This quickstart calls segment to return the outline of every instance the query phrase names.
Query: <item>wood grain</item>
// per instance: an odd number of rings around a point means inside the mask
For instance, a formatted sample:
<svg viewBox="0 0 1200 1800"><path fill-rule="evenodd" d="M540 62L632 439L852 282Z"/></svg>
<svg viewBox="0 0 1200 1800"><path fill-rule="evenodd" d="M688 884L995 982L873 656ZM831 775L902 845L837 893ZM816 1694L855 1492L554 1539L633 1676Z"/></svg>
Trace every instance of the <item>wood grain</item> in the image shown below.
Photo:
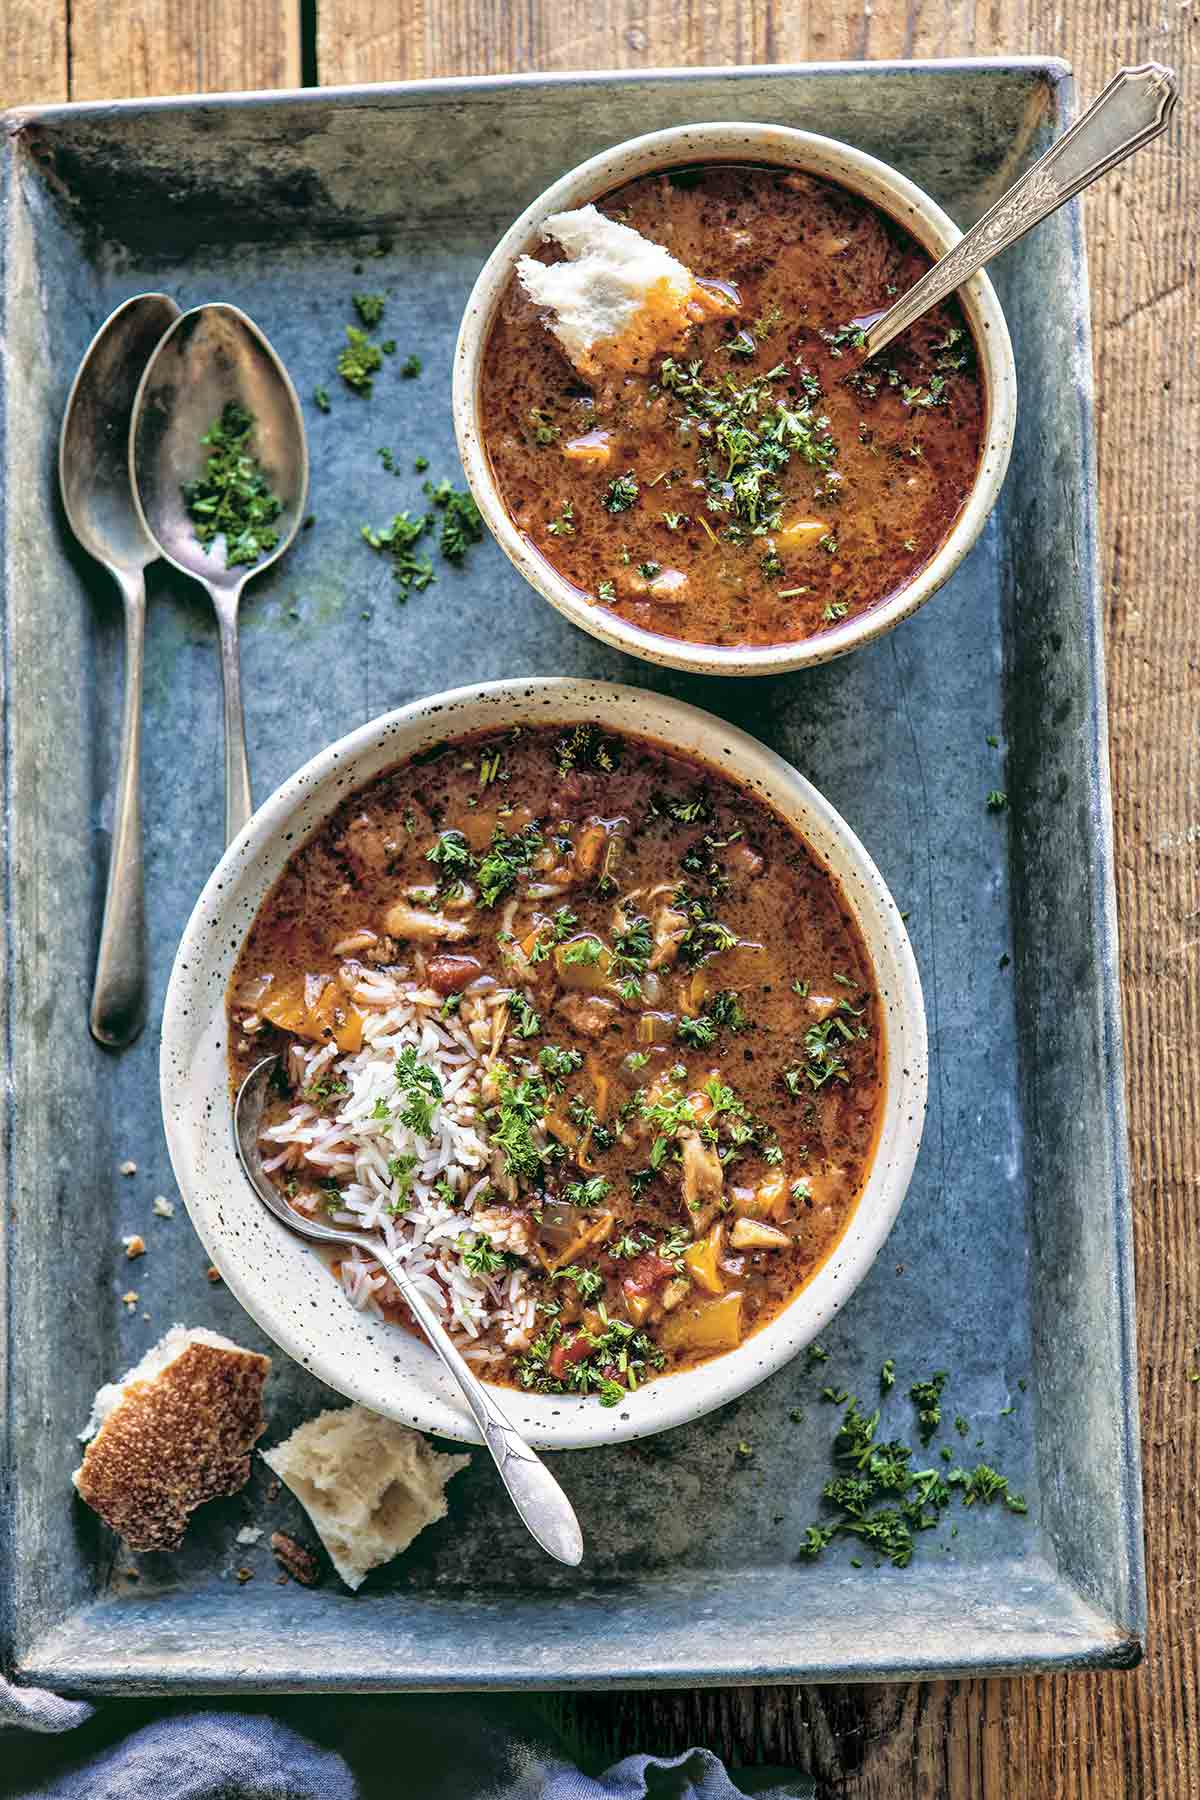
<svg viewBox="0 0 1200 1800"><path fill-rule="evenodd" d="M41 101L62 101L68 96L66 0L4 0L0 7L0 108Z"/></svg>
<svg viewBox="0 0 1200 1800"><path fill-rule="evenodd" d="M1135 1212L1150 1604L1148 1659L1134 1675L859 1688L721 1690L685 1695L584 1695L546 1702L602 1758L627 1749L705 1743L735 1762L795 1765L817 1773L822 1796L880 1800L1200 1800L1200 1684L1196 1475L1200 1452L1200 1308L1200 637L1194 623L1195 572L1200 562L1200 362L1194 348L1200 110L1183 107L1167 140L1085 200L1094 295L1104 593L1107 598L1111 738ZM1030 53L1066 55L1089 97L1119 64L1153 57L1177 67L1189 92L1199 60L1200 8L1183 0L871 0L501 0L317 0L316 71L325 83L518 70ZM301 0L5 0L0 10L0 96L7 101L294 84L301 76Z"/></svg>
<svg viewBox="0 0 1200 1800"><path fill-rule="evenodd" d="M300 0L119 0L68 0L69 86L72 100L293 86L300 83ZM31 0L40 10L53 0ZM28 0L15 0L18 12Z"/></svg>

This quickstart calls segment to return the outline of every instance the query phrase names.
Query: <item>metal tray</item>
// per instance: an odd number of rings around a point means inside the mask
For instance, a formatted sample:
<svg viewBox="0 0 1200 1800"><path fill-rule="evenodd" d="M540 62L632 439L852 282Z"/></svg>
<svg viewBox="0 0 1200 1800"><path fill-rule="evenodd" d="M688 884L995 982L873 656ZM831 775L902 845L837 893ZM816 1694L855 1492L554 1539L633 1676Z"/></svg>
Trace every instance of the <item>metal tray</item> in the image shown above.
<svg viewBox="0 0 1200 1800"><path fill-rule="evenodd" d="M710 117L784 121L845 138L897 164L967 226L1063 126L1071 111L1070 74L1061 63L1026 61L442 81L400 88L38 109L6 118L2 199L5 775L6 1497L3 1514L9 1656L20 1678L82 1691L652 1685L871 1678L1134 1664L1144 1623L1127 1182L1094 497L1087 283L1077 211L1062 211L1006 255L995 271L1016 347L1021 393L1017 445L1003 500L981 543L934 605L878 645L800 676L753 682L693 681L625 660L570 628L524 586L490 542L403 608L357 528L420 500L413 453L456 475L448 400L451 345L470 282L501 229L555 174L603 146L649 128ZM221 847L218 670L213 622L200 592L164 568L151 572L145 792L154 995L144 1040L117 1058L91 1043L85 1020L103 877L119 686L119 615L105 578L74 550L56 502L53 447L70 375L97 322L126 294L161 286L181 302L232 298L266 327L306 395L328 383L333 412L310 410L315 525L245 603L245 671L254 780L260 797L320 746L374 713L440 687L522 673L588 672L672 690L749 727L806 772L859 830L909 915L930 1010L932 1103L916 1180L885 1254L830 1333L824 1372L793 1366L719 1415L645 1443L560 1458L591 1549L578 1574L551 1567L523 1537L480 1456L453 1489L451 1516L359 1595L277 1585L266 1545L238 1545L238 1526L300 1524L259 1470L244 1496L206 1509L179 1556L130 1559L73 1498L69 1478L92 1392L177 1319L263 1341L207 1270L185 1216L153 1218L150 1200L171 1181L157 1106L155 1019L180 928ZM903 1570L851 1567L849 1547L806 1565L795 1554L825 1478L834 1416L816 1397L825 1378L870 1395L888 1354L906 1379L949 1369L947 1404L1030 1497L1029 1521L974 1507ZM415 382L389 367L366 403L342 390L332 370L353 288L387 290L387 329L426 366ZM269 1391L273 1439L331 1397L279 1355ZM119 1237L145 1234L147 1258L126 1263ZM994 786L1013 796L1009 814L984 809ZM385 443L401 457L401 480L376 460Z"/></svg>

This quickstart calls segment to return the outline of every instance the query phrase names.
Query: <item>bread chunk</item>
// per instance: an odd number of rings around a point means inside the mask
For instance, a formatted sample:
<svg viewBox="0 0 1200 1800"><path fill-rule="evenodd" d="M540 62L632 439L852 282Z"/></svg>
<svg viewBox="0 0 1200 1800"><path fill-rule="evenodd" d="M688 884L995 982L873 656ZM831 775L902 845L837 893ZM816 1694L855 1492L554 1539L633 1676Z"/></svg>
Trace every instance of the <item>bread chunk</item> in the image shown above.
<svg viewBox="0 0 1200 1800"><path fill-rule="evenodd" d="M421 1434L356 1404L347 1408L327 1410L302 1425L283 1442L262 1452L265 1462L302 1503L344 1583L356 1590L370 1570L396 1557L428 1525L447 1515L446 1482L471 1461L468 1455L444 1455L433 1450Z"/></svg>
<svg viewBox="0 0 1200 1800"><path fill-rule="evenodd" d="M80 1437L88 1441L82 1463L71 1478L80 1495L133 1550L171 1550L181 1543L191 1512L208 1500L237 1492L250 1477L250 1451L265 1428L261 1393L270 1365L269 1357L243 1349L213 1331L175 1326L124 1376L98 1390L90 1419Z"/></svg>
<svg viewBox="0 0 1200 1800"><path fill-rule="evenodd" d="M548 216L541 231L544 238L559 243L569 260L547 265L528 255L517 259L518 278L531 299L554 315L546 321L576 369L588 380L645 366L657 353L680 347L690 325L707 311L724 309L725 301L700 286L688 269L660 245L589 206Z"/></svg>

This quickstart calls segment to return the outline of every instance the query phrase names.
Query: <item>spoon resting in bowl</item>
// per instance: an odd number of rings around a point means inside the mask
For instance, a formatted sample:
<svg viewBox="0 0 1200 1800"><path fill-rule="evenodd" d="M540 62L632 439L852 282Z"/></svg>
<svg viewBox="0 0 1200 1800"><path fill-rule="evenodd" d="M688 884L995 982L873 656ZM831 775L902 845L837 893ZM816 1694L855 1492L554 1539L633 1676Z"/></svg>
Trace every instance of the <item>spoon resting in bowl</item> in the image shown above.
<svg viewBox="0 0 1200 1800"><path fill-rule="evenodd" d="M1120 70L1081 117L1051 147L920 280L885 311L860 317L851 322L862 334L853 346L860 360L870 359L917 319L974 275L983 265L1092 182L1159 135L1169 124L1180 94L1175 72L1154 62Z"/></svg>
<svg viewBox="0 0 1200 1800"><path fill-rule="evenodd" d="M385 1270L440 1360L459 1385L516 1510L537 1543L549 1556L574 1567L583 1559L583 1538L574 1510L561 1487L470 1368L420 1290L376 1235L344 1228L301 1215L286 1204L263 1171L259 1147L259 1130L267 1085L279 1059L270 1055L251 1069L237 1095L234 1114L235 1142L241 1166L259 1199L286 1227L317 1243L361 1248Z"/></svg>

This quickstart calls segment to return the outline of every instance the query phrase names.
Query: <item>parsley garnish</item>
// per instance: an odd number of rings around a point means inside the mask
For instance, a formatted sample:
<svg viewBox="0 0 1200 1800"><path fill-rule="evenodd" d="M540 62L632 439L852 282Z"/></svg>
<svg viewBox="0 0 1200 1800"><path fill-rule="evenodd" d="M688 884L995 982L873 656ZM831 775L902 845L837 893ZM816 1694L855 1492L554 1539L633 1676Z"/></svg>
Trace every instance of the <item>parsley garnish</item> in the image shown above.
<svg viewBox="0 0 1200 1800"><path fill-rule="evenodd" d="M279 533L274 524L282 512L282 502L272 494L256 457L249 451L248 444L255 427L255 417L234 402L229 402L200 440L209 452L202 477L184 484L181 491L198 542L207 550L219 535L225 538L225 567L252 564L279 544Z"/></svg>
<svg viewBox="0 0 1200 1800"><path fill-rule="evenodd" d="M447 479L435 485L427 480L422 488L433 506L441 512L440 552L448 562L457 565L462 563L469 548L483 539L482 517L469 491L455 489Z"/></svg>
<svg viewBox="0 0 1200 1800"><path fill-rule="evenodd" d="M377 325L382 318L385 308L385 298L384 294L354 293L351 298L362 324L369 329Z"/></svg>
<svg viewBox="0 0 1200 1800"><path fill-rule="evenodd" d="M479 863L476 871L482 904L490 908L514 887L520 874L525 871L542 844L541 834L534 825L526 826L522 832L510 835L497 823L489 850Z"/></svg>
<svg viewBox="0 0 1200 1800"><path fill-rule="evenodd" d="M363 539L375 551L390 555L394 578L402 599L407 599L410 590L423 591L435 578L432 563L428 557L414 554L413 547L426 530L427 520L424 516L414 518L406 510L394 516L390 524L376 529L366 525L361 527Z"/></svg>
<svg viewBox="0 0 1200 1800"><path fill-rule="evenodd" d="M626 511L632 507L639 495L639 487L632 470L611 480L601 503L606 510L614 515Z"/></svg>
<svg viewBox="0 0 1200 1800"><path fill-rule="evenodd" d="M398 1115L400 1123L419 1137L429 1138L434 1115L443 1098L443 1089L439 1078L433 1069L419 1060L417 1049L412 1045L405 1045L401 1050L394 1067L395 1080L405 1097L405 1102Z"/></svg>
<svg viewBox="0 0 1200 1800"><path fill-rule="evenodd" d="M379 347L369 341L365 331L349 324L345 329L347 345L340 353L337 362L337 371L352 390L365 395L372 393L374 376L382 366L383 356Z"/></svg>

